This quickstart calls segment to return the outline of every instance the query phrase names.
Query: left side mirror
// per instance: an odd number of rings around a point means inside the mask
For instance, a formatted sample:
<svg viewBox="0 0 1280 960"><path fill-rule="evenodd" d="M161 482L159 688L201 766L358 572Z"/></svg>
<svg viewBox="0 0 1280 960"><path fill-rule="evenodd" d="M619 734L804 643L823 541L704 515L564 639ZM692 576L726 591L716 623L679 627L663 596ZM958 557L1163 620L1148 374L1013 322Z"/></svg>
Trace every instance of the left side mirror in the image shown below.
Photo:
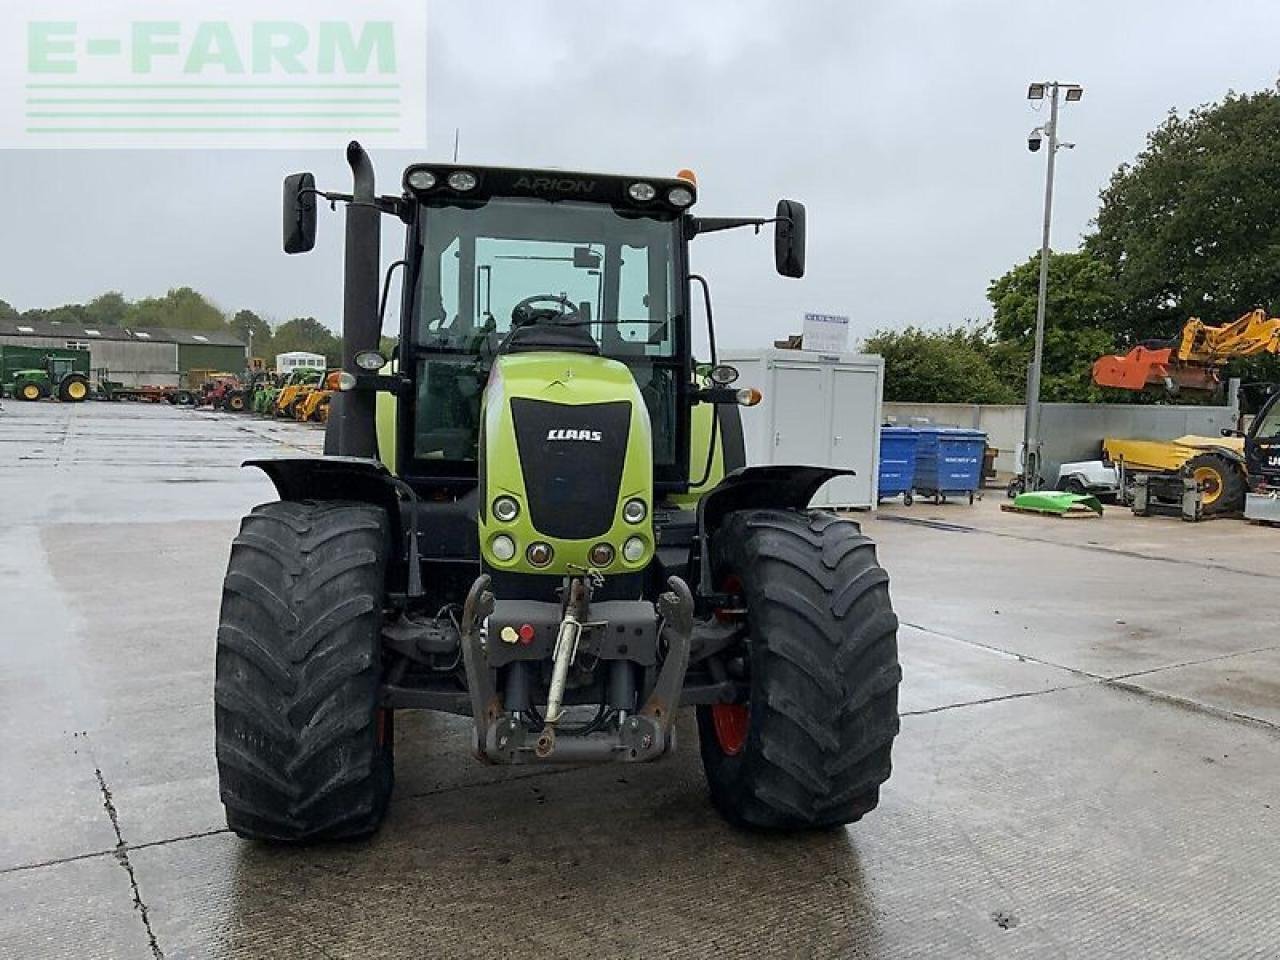
<svg viewBox="0 0 1280 960"><path fill-rule="evenodd" d="M778 202L776 210L777 223L775 225L775 263L777 272L782 276L796 278L803 277L805 269L805 206L797 201L783 199Z"/></svg>
<svg viewBox="0 0 1280 960"><path fill-rule="evenodd" d="M288 254L308 252L315 246L317 223L315 180L313 173L305 172L287 176L284 181L283 194L283 249Z"/></svg>

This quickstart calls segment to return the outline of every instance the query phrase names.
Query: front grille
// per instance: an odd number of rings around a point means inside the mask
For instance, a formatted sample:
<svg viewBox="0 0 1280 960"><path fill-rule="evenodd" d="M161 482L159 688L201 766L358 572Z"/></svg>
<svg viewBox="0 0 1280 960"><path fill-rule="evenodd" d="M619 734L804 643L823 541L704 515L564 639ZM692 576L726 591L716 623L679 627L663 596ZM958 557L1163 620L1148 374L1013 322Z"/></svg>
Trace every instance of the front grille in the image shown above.
<svg viewBox="0 0 1280 960"><path fill-rule="evenodd" d="M580 405L565 405L523 398L511 399L512 415L532 524L542 534L552 538L581 540L604 535L613 524L626 453L631 415L631 402L625 401Z"/></svg>

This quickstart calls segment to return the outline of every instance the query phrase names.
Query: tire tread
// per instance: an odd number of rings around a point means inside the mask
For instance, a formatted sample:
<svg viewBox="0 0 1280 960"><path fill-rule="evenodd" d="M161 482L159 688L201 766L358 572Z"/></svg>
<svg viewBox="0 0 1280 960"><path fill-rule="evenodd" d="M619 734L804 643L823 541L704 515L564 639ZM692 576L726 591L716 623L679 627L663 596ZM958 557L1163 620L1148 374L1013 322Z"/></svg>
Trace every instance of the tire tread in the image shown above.
<svg viewBox="0 0 1280 960"><path fill-rule="evenodd" d="M712 562L717 578L733 572L743 583L751 641L752 693L750 733L741 753L730 758L719 749L708 707L699 710L700 739L713 802L730 821L747 826L780 829L823 828L856 821L878 804L880 787L890 776L892 743L898 731L897 694L901 673L897 657L897 621L889 598L889 576L878 564L874 545L855 522L821 511L759 509L734 512L712 538Z"/></svg>
<svg viewBox="0 0 1280 960"><path fill-rule="evenodd" d="M217 639L217 675L215 685L215 731L220 790L230 828L242 836L285 841L310 841L367 835L377 829L385 813L392 780L390 747L377 744L377 693L381 667L379 651L388 527L384 510L367 504L336 501L302 501L262 504L246 516L232 545Z"/></svg>

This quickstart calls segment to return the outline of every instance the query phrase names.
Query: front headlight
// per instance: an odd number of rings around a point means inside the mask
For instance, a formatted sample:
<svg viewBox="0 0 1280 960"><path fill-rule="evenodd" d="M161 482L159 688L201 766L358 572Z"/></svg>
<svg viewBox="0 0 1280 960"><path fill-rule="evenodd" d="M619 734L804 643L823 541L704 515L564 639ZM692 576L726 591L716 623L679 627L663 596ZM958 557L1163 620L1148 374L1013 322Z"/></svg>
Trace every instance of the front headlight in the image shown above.
<svg viewBox="0 0 1280 960"><path fill-rule="evenodd" d="M422 169L418 169L411 172L407 178L407 183L410 188L419 191L424 191L429 190L436 185L437 179L434 173L428 170Z"/></svg>
<svg viewBox="0 0 1280 960"><path fill-rule="evenodd" d="M512 497L503 495L498 497L493 501L492 510L494 517L501 522L508 523L516 519L520 511L519 503Z"/></svg>
<svg viewBox="0 0 1280 960"><path fill-rule="evenodd" d="M492 539L490 543L490 549L494 557L500 561L505 562L512 560L516 553L516 544L512 538L504 534L500 534Z"/></svg>
<svg viewBox="0 0 1280 960"><path fill-rule="evenodd" d="M623 510L623 517L626 522L632 524L638 524L644 521L647 516L647 506L643 500L637 498L628 500L625 504Z"/></svg>
<svg viewBox="0 0 1280 960"><path fill-rule="evenodd" d="M454 190L460 192L466 192L476 188L478 181L476 175L468 171L454 171L447 176L446 181L449 187Z"/></svg>
<svg viewBox="0 0 1280 960"><path fill-rule="evenodd" d="M622 551L624 559L632 564L638 562L644 557L647 547L646 543L641 537L630 537L624 543Z"/></svg>
<svg viewBox="0 0 1280 960"><path fill-rule="evenodd" d="M645 203L653 200L656 195L657 191L650 183L638 182L630 185L628 189L628 193L631 198L637 202Z"/></svg>

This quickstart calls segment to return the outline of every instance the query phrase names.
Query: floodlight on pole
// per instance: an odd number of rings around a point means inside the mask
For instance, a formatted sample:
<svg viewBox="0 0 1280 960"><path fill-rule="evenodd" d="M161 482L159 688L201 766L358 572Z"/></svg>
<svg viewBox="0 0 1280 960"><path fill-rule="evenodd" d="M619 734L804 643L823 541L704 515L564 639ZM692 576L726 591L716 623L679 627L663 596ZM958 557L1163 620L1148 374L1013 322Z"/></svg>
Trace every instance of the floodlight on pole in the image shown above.
<svg viewBox="0 0 1280 960"><path fill-rule="evenodd" d="M1034 131L1028 141L1029 148L1034 151L1039 149L1039 135L1041 131L1048 141L1040 265L1033 356L1028 368L1021 485L1024 490L1039 489L1043 481L1041 475L1040 400L1041 374L1045 329L1052 205L1056 154L1060 148L1075 147L1058 141L1058 116L1060 93L1065 93L1067 101L1074 102L1082 99L1083 89L1079 84L1064 84L1055 82L1031 83L1028 92L1028 99L1043 99L1046 90L1050 96L1050 119L1044 126Z"/></svg>

